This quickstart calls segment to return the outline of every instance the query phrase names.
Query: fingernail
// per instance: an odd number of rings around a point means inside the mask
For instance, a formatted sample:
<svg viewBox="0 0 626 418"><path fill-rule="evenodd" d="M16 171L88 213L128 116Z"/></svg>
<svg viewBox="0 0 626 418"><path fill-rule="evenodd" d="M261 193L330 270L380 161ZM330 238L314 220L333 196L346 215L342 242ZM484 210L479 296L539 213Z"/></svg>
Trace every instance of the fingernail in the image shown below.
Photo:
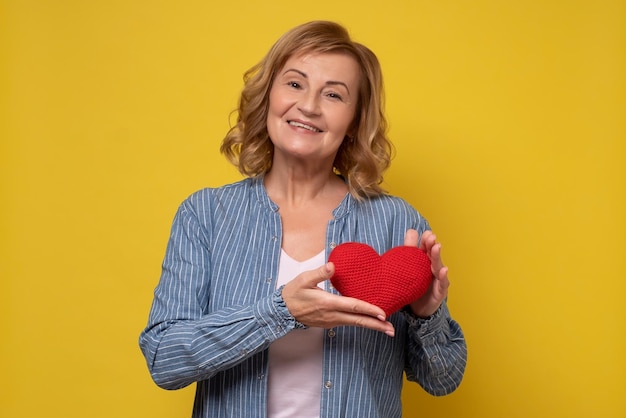
<svg viewBox="0 0 626 418"><path fill-rule="evenodd" d="M395 332L392 330L391 331L387 331L384 333L390 337L394 337L395 336Z"/></svg>
<svg viewBox="0 0 626 418"><path fill-rule="evenodd" d="M386 321L386 318L382 315L378 315L377 318L382 321Z"/></svg>

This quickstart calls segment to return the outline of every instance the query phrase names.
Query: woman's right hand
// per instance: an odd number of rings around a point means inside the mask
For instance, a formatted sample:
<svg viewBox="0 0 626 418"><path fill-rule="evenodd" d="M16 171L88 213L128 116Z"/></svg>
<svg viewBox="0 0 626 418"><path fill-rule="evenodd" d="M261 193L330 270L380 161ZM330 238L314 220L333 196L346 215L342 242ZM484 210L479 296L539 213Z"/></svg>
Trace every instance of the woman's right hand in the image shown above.
<svg viewBox="0 0 626 418"><path fill-rule="evenodd" d="M302 273L285 285L282 292L282 296L290 313L301 323L309 327L332 328L337 326L348 325L363 327L386 333L390 336L394 337L394 329L392 324L386 320L385 313L381 308L356 298L346 297L326 292L318 287L318 283L330 279L334 273L334 264L329 262L317 269Z"/></svg>

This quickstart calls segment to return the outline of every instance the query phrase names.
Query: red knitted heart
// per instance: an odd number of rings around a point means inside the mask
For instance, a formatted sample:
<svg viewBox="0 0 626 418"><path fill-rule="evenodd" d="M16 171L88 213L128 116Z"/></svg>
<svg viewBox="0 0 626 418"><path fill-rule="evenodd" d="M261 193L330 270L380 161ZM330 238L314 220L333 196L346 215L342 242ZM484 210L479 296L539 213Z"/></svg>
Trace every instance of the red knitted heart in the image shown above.
<svg viewBox="0 0 626 418"><path fill-rule="evenodd" d="M329 256L329 261L335 264L335 273L331 279L333 286L343 295L366 301L383 309L388 316L422 296L427 290L432 280L431 263L426 253L417 247L407 246L400 246L390 249L381 256L369 245L355 242L349 242L338 245Z"/></svg>

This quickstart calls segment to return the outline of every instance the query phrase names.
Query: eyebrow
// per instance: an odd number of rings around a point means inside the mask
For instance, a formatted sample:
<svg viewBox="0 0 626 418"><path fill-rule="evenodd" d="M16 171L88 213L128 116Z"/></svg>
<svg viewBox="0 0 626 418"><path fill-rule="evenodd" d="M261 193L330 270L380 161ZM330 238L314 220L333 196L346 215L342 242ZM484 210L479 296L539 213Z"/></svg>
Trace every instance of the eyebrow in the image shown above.
<svg viewBox="0 0 626 418"><path fill-rule="evenodd" d="M347 91L350 95L350 91L346 83L339 81L330 80L325 83L325 85L338 85L343 86ZM292 71L297 73L306 79L309 78L307 74L299 70L295 69L291 68L293 69L288 69L283 72L283 75L287 74L287 73Z"/></svg>

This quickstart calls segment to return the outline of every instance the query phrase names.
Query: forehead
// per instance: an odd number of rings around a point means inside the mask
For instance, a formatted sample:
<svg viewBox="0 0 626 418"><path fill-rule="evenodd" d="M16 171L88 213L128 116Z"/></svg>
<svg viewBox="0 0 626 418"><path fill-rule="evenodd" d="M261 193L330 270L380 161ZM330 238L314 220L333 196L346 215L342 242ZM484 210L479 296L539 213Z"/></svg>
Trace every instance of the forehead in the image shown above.
<svg viewBox="0 0 626 418"><path fill-rule="evenodd" d="M337 52L325 52L321 53L302 53L290 56L278 73L281 74L292 69L300 71L306 74L307 78L326 78L337 81L354 83L358 84L361 72L358 63L354 57L347 53Z"/></svg>

